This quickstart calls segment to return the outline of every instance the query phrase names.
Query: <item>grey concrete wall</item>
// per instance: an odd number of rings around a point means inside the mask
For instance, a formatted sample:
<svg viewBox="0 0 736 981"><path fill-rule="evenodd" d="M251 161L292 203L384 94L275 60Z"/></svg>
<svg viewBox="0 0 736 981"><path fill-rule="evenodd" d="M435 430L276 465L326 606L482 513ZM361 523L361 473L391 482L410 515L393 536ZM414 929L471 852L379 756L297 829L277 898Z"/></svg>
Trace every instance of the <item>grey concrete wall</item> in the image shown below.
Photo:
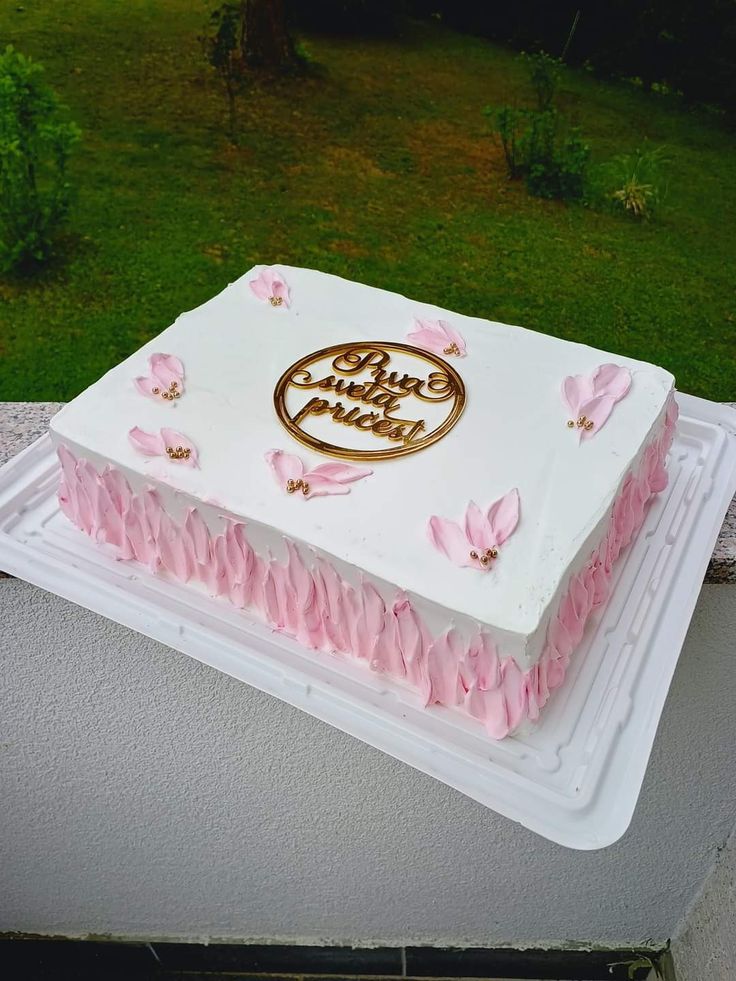
<svg viewBox="0 0 736 981"><path fill-rule="evenodd" d="M723 848L718 851L714 865L694 903L673 940L672 951L678 981L732 981L736 976L736 828Z"/></svg>
<svg viewBox="0 0 736 981"><path fill-rule="evenodd" d="M670 694L632 827L618 845L596 853L573 852L553 845L410 768L239 682L18 580L0 580L0 930L174 938L300 939L363 943L560 944L583 941L609 945L663 943L673 933L734 823L733 775L736 770L736 680L733 641L736 631L736 585L705 585Z"/></svg>

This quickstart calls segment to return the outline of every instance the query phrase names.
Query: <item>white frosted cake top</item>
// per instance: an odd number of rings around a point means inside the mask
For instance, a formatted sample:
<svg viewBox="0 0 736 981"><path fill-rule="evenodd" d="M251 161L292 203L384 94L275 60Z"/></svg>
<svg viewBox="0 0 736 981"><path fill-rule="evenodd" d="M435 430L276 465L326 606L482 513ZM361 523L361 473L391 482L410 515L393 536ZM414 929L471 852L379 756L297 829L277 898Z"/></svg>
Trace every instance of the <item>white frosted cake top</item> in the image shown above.
<svg viewBox="0 0 736 981"><path fill-rule="evenodd" d="M661 368L519 328L473 318L314 271L279 266L290 291L290 305L274 306L256 296L248 284L263 267L255 268L204 305L188 313L74 400L52 420L54 435L86 453L219 506L237 516L269 526L427 600L515 635L533 635L585 546L604 520L622 481L660 417L674 378ZM374 473L352 484L348 495L307 498L279 487L264 455L275 448L300 457L308 470L331 459L303 446L282 426L274 407L274 387L287 368L314 351L333 345L369 341L406 343L417 319L449 322L468 348L465 357L445 357L464 382L466 402L458 421L442 439L419 452L383 461L353 461ZM514 487L519 489L520 521L488 571L458 567L430 543L426 526L433 515L463 522L469 500L484 509ZM569 415L560 395L563 378L574 374L590 375L598 366L612 361L631 370L632 386L594 438L579 439L579 432L566 426ZM176 356L184 364L184 396L172 401L143 397L133 380L148 373L148 358L157 351ZM198 452L198 469L167 458L144 456L133 447L127 434L134 427L153 434L166 426L188 435ZM385 436L362 435L324 415L311 420L316 437L355 449L392 447ZM423 404L401 404L401 412L415 418ZM300 393L290 392L289 411L293 413ZM429 404L428 417L442 411Z"/></svg>

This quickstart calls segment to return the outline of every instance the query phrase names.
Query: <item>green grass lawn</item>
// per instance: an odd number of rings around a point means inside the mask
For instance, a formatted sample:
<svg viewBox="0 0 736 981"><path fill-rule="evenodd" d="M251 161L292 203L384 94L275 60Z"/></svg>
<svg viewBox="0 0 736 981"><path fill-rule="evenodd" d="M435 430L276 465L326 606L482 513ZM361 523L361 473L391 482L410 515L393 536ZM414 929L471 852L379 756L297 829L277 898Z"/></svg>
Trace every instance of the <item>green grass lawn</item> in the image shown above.
<svg viewBox="0 0 736 981"><path fill-rule="evenodd" d="M583 72L564 77L560 105L581 126L599 160L644 143L667 144L672 158L667 209L650 224L530 198L522 187L508 182L481 108L517 98L524 89L524 70L512 54L479 39L458 35L435 25L412 25L400 40L305 38L306 47L325 75L260 86L240 101L240 145L233 149L225 139L226 100L203 60L198 38L207 16L205 4L188 0L47 0L42 4L0 4L0 40L44 62L48 78L85 132L72 170L80 191L71 222L66 257L33 282L0 281L0 399L69 399L185 311L210 297L256 262L282 262L318 268L472 314L522 325L661 364L675 373L680 389L721 401L736 398L736 139L707 118L627 86L601 83Z"/></svg>

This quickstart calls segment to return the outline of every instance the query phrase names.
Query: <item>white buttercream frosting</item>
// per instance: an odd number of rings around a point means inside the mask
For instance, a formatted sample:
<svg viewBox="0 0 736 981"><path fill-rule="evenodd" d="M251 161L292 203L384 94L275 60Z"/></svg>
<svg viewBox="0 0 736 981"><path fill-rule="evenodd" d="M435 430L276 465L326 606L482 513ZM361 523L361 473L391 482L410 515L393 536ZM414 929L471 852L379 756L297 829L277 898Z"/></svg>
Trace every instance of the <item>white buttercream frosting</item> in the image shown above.
<svg viewBox="0 0 736 981"><path fill-rule="evenodd" d="M203 500L214 524L220 511L244 520L266 549L282 550L282 536L311 546L357 577L361 571L380 588L403 587L430 624L444 630L453 618L465 632L486 624L504 653L527 667L540 656L550 611L556 609L571 572L577 571L598 543L625 474L637 463L651 434L659 427L674 378L663 369L527 330L469 317L314 271L279 266L289 290L290 303L275 306L258 298L247 284L265 267L257 267L201 307L188 313L65 407L52 422L53 437L99 466L109 461L123 472L133 487L155 484L174 509ZM350 485L350 493L310 497L281 491L265 455L276 448L299 457L309 471L328 460L294 440L278 420L273 403L274 386L284 371L304 356L333 344L370 341L405 342L418 320L448 322L464 339L465 357L448 359L465 383L467 402L459 421L441 441L419 452L391 460L369 462L372 474ZM471 499L484 509L514 487L519 489L520 521L488 571L456 566L430 544L426 525L433 514L461 522ZM600 365L612 361L631 370L632 385L595 437L582 440L567 427L568 413L561 397L561 381L569 375L589 375ZM198 467L185 467L168 458L140 454L127 436L134 427L153 434L165 427L187 435L198 450ZM143 397L134 380L148 375L150 355L160 352L178 357L186 373L185 393L175 401ZM320 433L342 428L322 416Z"/></svg>

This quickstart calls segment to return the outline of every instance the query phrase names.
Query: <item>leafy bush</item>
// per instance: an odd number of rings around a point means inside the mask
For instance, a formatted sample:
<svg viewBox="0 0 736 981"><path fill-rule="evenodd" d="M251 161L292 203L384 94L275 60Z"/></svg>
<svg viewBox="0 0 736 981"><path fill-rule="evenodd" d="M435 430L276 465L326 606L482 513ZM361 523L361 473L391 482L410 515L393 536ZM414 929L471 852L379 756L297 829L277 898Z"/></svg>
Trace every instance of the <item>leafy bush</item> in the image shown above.
<svg viewBox="0 0 736 981"><path fill-rule="evenodd" d="M521 58L528 69L529 79L535 95L536 109L514 108L507 106L496 109L487 106L483 112L492 118L495 131L501 143L509 179L523 178L530 193L538 197L574 200L584 198L590 151L577 128L566 131L560 115L553 104L564 65L561 61L541 51L536 54L522 53Z"/></svg>
<svg viewBox="0 0 736 981"><path fill-rule="evenodd" d="M524 163L522 151L522 142L528 116L528 111L504 106L498 109L488 107L484 110L485 114L493 117L495 121L495 129L500 139L509 177L515 179L523 175Z"/></svg>
<svg viewBox="0 0 736 981"><path fill-rule="evenodd" d="M529 78L536 97L537 109L542 113L552 108L563 67L563 63L560 59L552 57L544 51L532 54L521 52L521 58L529 71Z"/></svg>
<svg viewBox="0 0 736 981"><path fill-rule="evenodd" d="M666 195L666 184L663 173L667 160L665 147L659 147L646 150L639 148L632 153L619 156L599 167L595 179L595 193L598 199L615 211L620 211L636 219L651 219L660 207Z"/></svg>
<svg viewBox="0 0 736 981"><path fill-rule="evenodd" d="M590 148L584 141L578 129L574 128L565 134L560 135L559 116L554 110L531 114L531 122L525 141L525 154L526 164L525 179L528 190L537 197L556 198L564 200L578 200L584 196L587 172L590 156Z"/></svg>
<svg viewBox="0 0 736 981"><path fill-rule="evenodd" d="M501 142L509 179L523 178L529 192L539 197L575 200L584 197L590 154L590 149L576 128L564 132L559 114L553 108L543 111L505 107L498 109L486 108L485 113L493 118L495 130Z"/></svg>
<svg viewBox="0 0 736 981"><path fill-rule="evenodd" d="M54 93L42 80L43 67L8 46L0 57L0 269L27 270L46 261L52 253L56 233L69 212L72 188L67 178L67 165L70 151L81 135L79 127L64 118L64 113Z"/></svg>

